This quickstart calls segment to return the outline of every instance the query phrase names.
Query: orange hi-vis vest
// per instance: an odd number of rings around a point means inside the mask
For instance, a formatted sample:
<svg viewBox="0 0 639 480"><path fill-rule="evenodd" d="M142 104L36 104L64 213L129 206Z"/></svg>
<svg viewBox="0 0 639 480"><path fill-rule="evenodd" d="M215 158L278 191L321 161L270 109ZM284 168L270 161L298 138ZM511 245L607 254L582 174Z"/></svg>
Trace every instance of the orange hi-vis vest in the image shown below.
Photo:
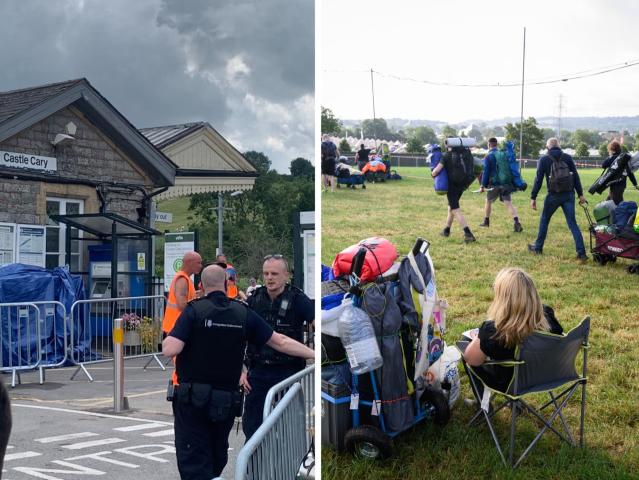
<svg viewBox="0 0 639 480"><path fill-rule="evenodd" d="M176 296L175 295L175 282L181 277L185 278L188 283L188 294L187 301L193 300L196 296L195 288L192 280L184 271L178 271L172 281L169 291L168 299L162 324L162 330L168 334L174 327L176 321L182 312L178 309Z"/></svg>

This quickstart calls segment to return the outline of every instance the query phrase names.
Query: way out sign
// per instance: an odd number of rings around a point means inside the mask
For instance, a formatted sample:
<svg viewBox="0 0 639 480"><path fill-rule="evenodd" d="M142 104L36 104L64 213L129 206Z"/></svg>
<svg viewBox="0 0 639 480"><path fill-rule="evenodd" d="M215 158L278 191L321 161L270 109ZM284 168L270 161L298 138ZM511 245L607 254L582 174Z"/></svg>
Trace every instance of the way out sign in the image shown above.
<svg viewBox="0 0 639 480"><path fill-rule="evenodd" d="M195 232L183 232L181 233L165 233L164 260L164 285L165 291L168 291L174 276L181 268L184 255L186 252L195 250Z"/></svg>

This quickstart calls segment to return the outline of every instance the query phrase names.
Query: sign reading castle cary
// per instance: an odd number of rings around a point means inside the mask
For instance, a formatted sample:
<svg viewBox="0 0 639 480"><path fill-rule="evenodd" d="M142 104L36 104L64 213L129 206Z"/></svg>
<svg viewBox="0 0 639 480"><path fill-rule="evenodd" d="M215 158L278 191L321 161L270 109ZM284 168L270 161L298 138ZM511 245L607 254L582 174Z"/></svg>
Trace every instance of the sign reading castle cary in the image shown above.
<svg viewBox="0 0 639 480"><path fill-rule="evenodd" d="M51 172L57 171L57 159L53 157L50 157L12 152L0 151L0 165L15 168L24 168L40 170Z"/></svg>

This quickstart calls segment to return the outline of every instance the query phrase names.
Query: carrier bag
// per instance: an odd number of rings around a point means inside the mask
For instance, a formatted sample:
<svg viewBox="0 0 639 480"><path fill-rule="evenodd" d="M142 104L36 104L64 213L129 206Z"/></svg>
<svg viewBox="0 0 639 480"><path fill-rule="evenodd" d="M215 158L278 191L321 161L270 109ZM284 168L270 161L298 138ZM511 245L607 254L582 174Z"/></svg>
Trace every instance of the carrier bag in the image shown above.
<svg viewBox="0 0 639 480"><path fill-rule="evenodd" d="M353 259L362 246L367 250L359 279L363 282L372 281L390 268L391 268L398 256L396 248L389 240L379 237L372 237L363 240L356 244L348 247L337 255L332 265L334 276L337 277L350 274Z"/></svg>
<svg viewBox="0 0 639 480"><path fill-rule="evenodd" d="M442 390L449 403L449 407L453 406L459 397L460 393L460 377L458 367L458 362L461 358L461 354L457 348L450 346L444 344L443 352L439 359L432 364L428 369L427 378L429 385Z"/></svg>
<svg viewBox="0 0 639 480"><path fill-rule="evenodd" d="M613 183L618 180L622 176L625 169L631 159L630 155L626 153L621 153L613 162L600 176L591 186L588 190L590 194L596 193L600 194Z"/></svg>
<svg viewBox="0 0 639 480"><path fill-rule="evenodd" d="M617 207L614 212L614 223L618 231L622 231L628 224L633 225L637 212L638 207L636 202L632 201L625 201L620 203Z"/></svg>
<svg viewBox="0 0 639 480"><path fill-rule="evenodd" d="M446 169L442 169L438 175L434 179L434 186L435 192L439 195L445 195L448 190L448 177ZM441 150L438 145L434 145L436 146L431 147L432 151L428 158L430 165L431 172L440 162L442 158Z"/></svg>
<svg viewBox="0 0 639 480"><path fill-rule="evenodd" d="M609 200L598 203L593 210L593 215L597 224L600 225L608 225L612 223L612 219L616 208L615 201Z"/></svg>

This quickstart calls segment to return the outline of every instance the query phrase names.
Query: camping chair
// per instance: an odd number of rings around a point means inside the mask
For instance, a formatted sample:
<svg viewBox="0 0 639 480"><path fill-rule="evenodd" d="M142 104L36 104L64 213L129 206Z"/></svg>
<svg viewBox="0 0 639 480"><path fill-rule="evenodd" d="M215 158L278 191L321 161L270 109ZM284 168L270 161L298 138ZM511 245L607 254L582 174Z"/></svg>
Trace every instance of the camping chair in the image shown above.
<svg viewBox="0 0 639 480"><path fill-rule="evenodd" d="M480 407L468 424L471 425L483 415L504 465L516 468L527 456L546 430L550 430L567 443L576 446L575 440L562 412L563 408L581 385L581 406L579 440L579 446L583 448L583 438L586 395L588 338L590 326L590 317L586 317L580 324L565 335L557 335L546 332L536 332L526 338L521 345L516 348L514 360L504 361L488 361L482 365L499 365L513 368L513 376L506 391L498 391L484 385L484 392L489 391L504 399L503 403L495 409L488 407L488 401L483 402L483 409L477 382L483 382L473 367L468 365L462 360L472 388L473 393ZM526 412L543 424L540 430L515 463L513 463L516 423L519 411ZM509 458L507 463L496 434L492 420L495 414L507 406L511 407L511 421L509 445ZM537 410L525 400L530 394L547 392L551 399ZM577 373L575 363L578 353L583 348L583 365L581 376ZM554 427L553 423L559 417L563 430ZM469 342L458 342L458 348L463 351ZM545 417L542 411L548 407L553 407L549 415Z"/></svg>

